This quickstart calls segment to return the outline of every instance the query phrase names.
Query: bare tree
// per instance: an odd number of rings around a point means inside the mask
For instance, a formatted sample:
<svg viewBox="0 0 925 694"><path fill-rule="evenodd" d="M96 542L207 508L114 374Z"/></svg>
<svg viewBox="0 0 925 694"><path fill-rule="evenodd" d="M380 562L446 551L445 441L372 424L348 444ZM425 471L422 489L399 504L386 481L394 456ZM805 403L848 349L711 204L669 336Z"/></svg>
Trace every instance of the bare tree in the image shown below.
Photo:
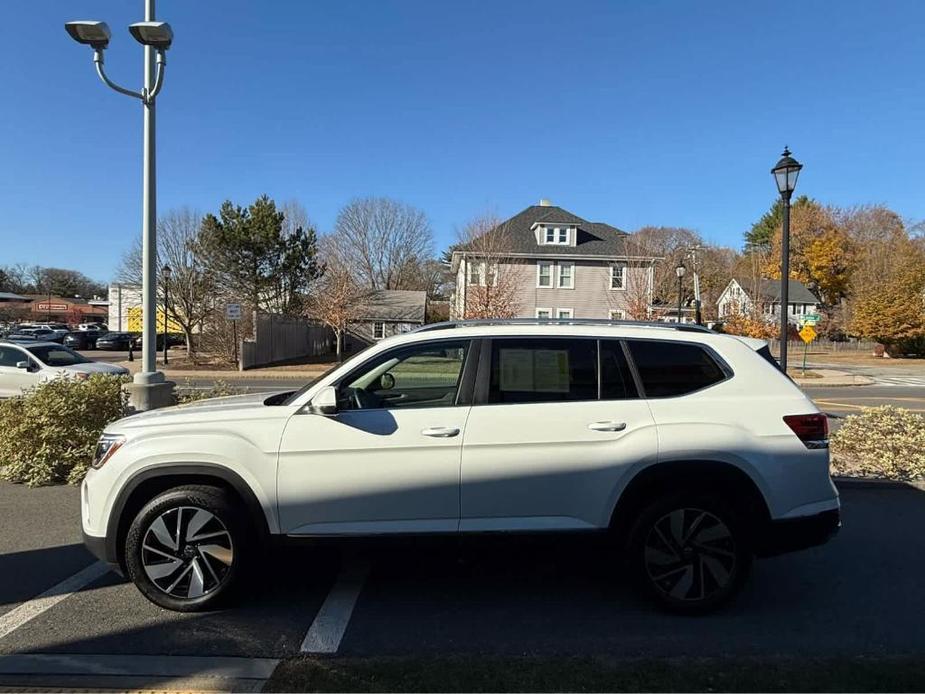
<svg viewBox="0 0 925 694"><path fill-rule="evenodd" d="M157 258L156 265L159 269L166 264L171 268L171 278L166 286L168 302L167 310L168 320L180 326L186 340L188 357L195 354L195 336L202 328L204 321L216 307L215 283L206 269L197 244L197 238L201 222L201 214L187 208L169 211L159 219L157 229ZM136 239L133 246L124 256L116 277L119 281L128 284L140 285L142 280L142 253L140 240ZM157 284L158 307L163 306L165 285L163 276Z"/></svg>
<svg viewBox="0 0 925 694"><path fill-rule="evenodd" d="M486 214L472 220L462 230L457 248L464 266L464 279L462 285L456 288L461 295L462 318L511 318L517 315L520 305L520 291L528 271L524 265L511 257L513 239L508 225L499 221L494 215Z"/></svg>
<svg viewBox="0 0 925 694"><path fill-rule="evenodd" d="M336 256L338 264L350 271L356 282L371 289L410 289L419 281L418 268L432 253L432 230L424 212L409 205L386 198L365 198L352 200L340 212L336 220L334 232L330 235L331 249Z"/></svg>
<svg viewBox="0 0 925 694"><path fill-rule="evenodd" d="M351 269L342 263L334 239L327 237L322 243L320 248L324 271L320 278L314 282L305 302L306 316L327 326L334 332L336 344L335 349L338 361L343 360L344 340L349 324L359 318L366 301L374 290L361 286L354 277Z"/></svg>

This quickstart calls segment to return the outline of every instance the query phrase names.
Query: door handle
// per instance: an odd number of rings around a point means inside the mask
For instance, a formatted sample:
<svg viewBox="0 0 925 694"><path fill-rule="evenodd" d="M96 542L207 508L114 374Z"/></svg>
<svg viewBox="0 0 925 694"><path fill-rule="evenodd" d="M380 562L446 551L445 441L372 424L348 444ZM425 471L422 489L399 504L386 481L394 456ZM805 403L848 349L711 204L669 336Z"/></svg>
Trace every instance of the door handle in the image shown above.
<svg viewBox="0 0 925 694"><path fill-rule="evenodd" d="M594 422L588 425L589 429L594 431L611 432L623 431L627 426L625 422L607 421L600 421L598 422Z"/></svg>
<svg viewBox="0 0 925 694"><path fill-rule="evenodd" d="M421 431L422 435L431 437L444 438L455 437L460 433L460 429L457 427L429 427L431 428L426 428Z"/></svg>

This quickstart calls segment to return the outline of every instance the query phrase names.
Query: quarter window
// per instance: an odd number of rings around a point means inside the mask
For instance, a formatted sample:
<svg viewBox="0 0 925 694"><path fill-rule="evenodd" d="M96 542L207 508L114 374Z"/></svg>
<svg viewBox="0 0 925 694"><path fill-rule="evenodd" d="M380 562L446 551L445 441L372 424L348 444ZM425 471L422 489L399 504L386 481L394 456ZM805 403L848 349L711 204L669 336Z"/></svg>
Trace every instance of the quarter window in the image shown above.
<svg viewBox="0 0 925 694"><path fill-rule="evenodd" d="M597 352L595 340L571 339L533 339L496 339L492 341L492 363L489 393L489 403L534 403L597 400Z"/></svg>
<svg viewBox="0 0 925 694"><path fill-rule="evenodd" d="M667 397L684 395L717 383L725 379L725 374L714 358L704 349L697 344L662 341L646 341L636 340L627 342L639 374L646 397Z"/></svg>

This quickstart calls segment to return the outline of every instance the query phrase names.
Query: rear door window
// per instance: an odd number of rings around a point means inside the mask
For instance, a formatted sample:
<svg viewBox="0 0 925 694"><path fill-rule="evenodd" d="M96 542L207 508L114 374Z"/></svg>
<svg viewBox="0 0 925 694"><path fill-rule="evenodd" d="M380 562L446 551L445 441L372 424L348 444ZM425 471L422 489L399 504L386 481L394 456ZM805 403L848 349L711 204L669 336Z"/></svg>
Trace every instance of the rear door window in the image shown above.
<svg viewBox="0 0 925 694"><path fill-rule="evenodd" d="M668 397L684 395L718 383L726 378L725 372L707 350L698 344L665 341L631 340L627 343L639 374L646 397Z"/></svg>
<svg viewBox="0 0 925 694"><path fill-rule="evenodd" d="M638 392L620 341L614 340L600 340L601 395L601 400L613 400L634 398L638 397Z"/></svg>
<svg viewBox="0 0 925 694"><path fill-rule="evenodd" d="M596 400L598 391L597 356L597 342L593 339L500 338L492 340L491 375L488 401L492 403L534 403Z"/></svg>

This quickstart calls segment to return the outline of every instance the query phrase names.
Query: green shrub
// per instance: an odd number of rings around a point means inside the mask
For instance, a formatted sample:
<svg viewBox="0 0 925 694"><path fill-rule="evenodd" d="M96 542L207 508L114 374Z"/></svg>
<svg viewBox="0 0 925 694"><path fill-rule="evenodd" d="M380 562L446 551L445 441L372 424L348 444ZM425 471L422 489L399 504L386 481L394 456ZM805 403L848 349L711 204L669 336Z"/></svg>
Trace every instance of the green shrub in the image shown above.
<svg viewBox="0 0 925 694"><path fill-rule="evenodd" d="M195 389L191 389L191 384L187 378L184 390L177 389L177 402L181 404L193 402L213 398L224 397L242 394L246 392L244 389L234 387L225 381L220 379L215 381L211 388L203 390Z"/></svg>
<svg viewBox="0 0 925 694"><path fill-rule="evenodd" d="M126 415L127 398L122 391L123 377L94 375L87 379L56 378L41 384L22 396L0 402L0 477L9 481L35 486L63 483L77 484L82 480L90 464L98 437L108 423Z"/></svg>
<svg viewBox="0 0 925 694"><path fill-rule="evenodd" d="M848 416L838 430L831 436L832 467L835 474L868 477L877 477L906 481L925 478L925 417L911 411L890 406L865 409L861 414Z"/></svg>

